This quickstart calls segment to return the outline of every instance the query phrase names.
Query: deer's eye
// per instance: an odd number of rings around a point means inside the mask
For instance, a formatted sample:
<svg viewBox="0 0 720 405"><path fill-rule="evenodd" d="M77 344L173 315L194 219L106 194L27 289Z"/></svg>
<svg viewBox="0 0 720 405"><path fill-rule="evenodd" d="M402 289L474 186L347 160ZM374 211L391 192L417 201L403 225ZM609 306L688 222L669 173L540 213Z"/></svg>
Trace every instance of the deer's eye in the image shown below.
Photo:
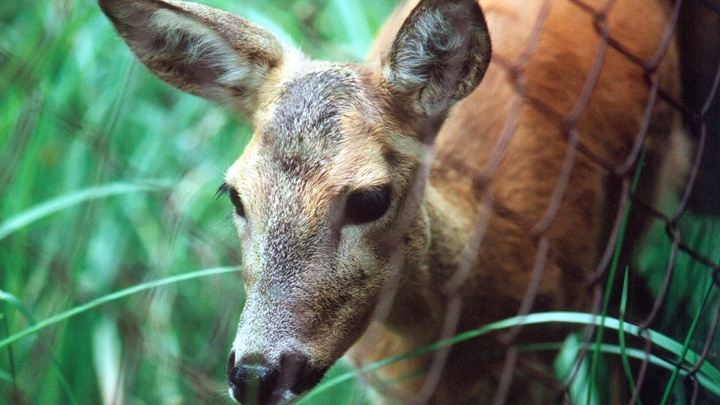
<svg viewBox="0 0 720 405"><path fill-rule="evenodd" d="M241 200L238 193L236 189L232 187L225 183L225 184L221 185L217 193L218 196L225 194L227 194L233 205L235 209L236 214L241 217L245 218L245 210Z"/></svg>
<svg viewBox="0 0 720 405"><path fill-rule="evenodd" d="M387 211L391 203L391 187L387 185L352 192L349 196L346 203L345 212L346 223L356 225L365 224L380 219Z"/></svg>

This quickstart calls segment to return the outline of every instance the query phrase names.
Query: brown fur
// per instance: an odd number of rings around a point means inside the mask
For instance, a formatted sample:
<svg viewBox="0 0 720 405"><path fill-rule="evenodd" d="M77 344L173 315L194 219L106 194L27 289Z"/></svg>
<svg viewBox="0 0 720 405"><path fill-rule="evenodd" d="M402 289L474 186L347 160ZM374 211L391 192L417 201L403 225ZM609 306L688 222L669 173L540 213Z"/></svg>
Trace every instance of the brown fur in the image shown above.
<svg viewBox="0 0 720 405"><path fill-rule="evenodd" d="M588 310L590 295L587 284L607 243L608 229L616 214L619 182L590 155L617 167L627 159L640 129L649 94L645 70L611 47L606 50L598 78L590 98L575 120L570 114L580 100L601 41L589 13L569 1L553 1L536 45L530 42L531 31L540 14L543 2L516 2L481 0L493 40L494 58L480 87L453 109L435 142L436 156L429 183L443 199L429 205L434 215L433 257L455 257L455 261L432 266L435 286L443 286L457 266L477 220L468 215L484 205L493 207L476 260L477 265L459 291L463 308L459 330L472 329L493 321L516 315L528 289L540 239L547 238L550 254L532 310ZM687 163L687 148L680 132L675 130L674 115L668 103L658 102L646 138L650 148L647 172L657 176L645 176L638 192L644 202L656 206L656 189L672 190L670 177L683 179ZM668 6L654 1L621 0L614 3L608 17L609 31L632 53L646 62L662 50L661 42L667 26ZM468 403L491 402L503 360L500 356L481 367L464 365L457 371L445 371L431 403L459 403L456 398L468 398ZM379 328L369 333L371 341L359 343L353 352L358 363L365 364L422 346L432 339L389 333ZM558 208L550 204L559 182L568 150L567 127L577 128L582 152L578 152ZM659 88L678 99L677 58L675 48L671 44L658 67ZM411 1L392 17L383 30L372 54L382 55L403 17L417 3ZM484 338L451 352L450 361L501 347ZM530 403L537 399L520 377L513 386L510 403ZM428 363L417 359L387 367L386 374L400 376ZM517 91L509 68L531 50L527 64L522 64L517 85L524 86L524 96ZM417 392L423 380L417 378L405 384L405 393ZM663 158L672 152L680 157L672 163ZM437 323L425 330L437 331L443 318L437 317ZM606 2L585 2L599 10ZM474 174L483 181L469 181L468 174ZM443 302L447 298L434 296L428 300ZM403 314L402 318L416 319L417 315ZM545 340L542 331L535 339ZM550 222L543 221L550 210ZM509 130L512 138L504 143Z"/></svg>
<svg viewBox="0 0 720 405"><path fill-rule="evenodd" d="M682 173L685 156L681 132L673 130L674 114L667 103L658 102L646 135L639 135L651 89L643 68L621 53L602 44L591 14L570 0L555 0L542 20L543 2L481 0L495 53L488 67L490 45L481 12L468 0L409 2L387 21L367 64L353 65L309 61L295 51L285 49L265 31L240 18L204 6L146 0L100 0L104 10L143 62L164 80L182 89L232 106L251 120L256 135L226 176L226 187L236 193L245 217L235 216L243 248L244 277L248 296L229 364L232 394L242 396L232 374L248 363L279 369L289 357L306 359L309 370L325 370L347 351L359 366L419 348L444 337L518 314L529 295L532 299L524 310L589 310L590 298L588 284L606 247L620 192L620 177L633 172L632 160L623 173L609 173L630 158L637 136L646 136L649 166L637 195L654 205L659 190L668 189L669 153L675 153ZM431 373L434 354L419 356L384 367L368 376L371 380L400 377L401 381L381 390L385 396L377 401L446 404L490 402L497 390L506 347L495 335L453 346L438 373ZM660 51L670 6L652 0L617 0L607 15L610 36L643 62ZM355 226L345 222L347 196L389 184L393 191L388 212L374 222ZM551 374L551 359L529 354L519 369L508 401L533 404L553 394L532 381L532 369ZM657 79L664 93L677 97L677 55L671 42L657 68ZM222 61L218 74L207 76L192 55L198 47ZM142 26L157 9L175 9L189 24L163 20L153 29ZM563 331L528 329L519 340L561 339ZM175 41L164 31L188 28L190 41ZM592 75L597 54L604 56L596 80ZM584 2L598 11L606 2L595 0ZM153 46L164 39L175 46L160 45L161 57ZM435 46L448 56L433 60ZM156 41L141 41L148 29ZM540 20L539 38L532 30ZM270 404L289 399L274 396ZM246 75L235 75L237 64ZM577 133L577 148L570 147ZM642 231L630 235L637 241Z"/></svg>

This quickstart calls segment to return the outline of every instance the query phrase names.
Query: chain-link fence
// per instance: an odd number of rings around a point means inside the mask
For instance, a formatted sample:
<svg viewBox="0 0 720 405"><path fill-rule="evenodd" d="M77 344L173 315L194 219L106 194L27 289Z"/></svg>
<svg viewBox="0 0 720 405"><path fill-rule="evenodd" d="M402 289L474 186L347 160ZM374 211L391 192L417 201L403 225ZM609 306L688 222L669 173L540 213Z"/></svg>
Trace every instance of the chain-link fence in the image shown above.
<svg viewBox="0 0 720 405"><path fill-rule="evenodd" d="M492 214L509 218L536 239L535 262L517 313L521 323L497 336L505 350L503 365L493 403L514 403L513 394L531 379L546 389L545 397L534 397L540 403L715 403L719 400L716 383L720 347L716 333L720 316L717 214L720 210L720 102L718 96L720 42L717 1L675 1L669 8L669 22L658 31L656 54L643 54L633 42L641 40L612 19L625 12L623 1L587 2L571 0L573 12L569 16L592 26L596 36L587 45L594 52L581 83L571 83L575 78L559 73L547 77L577 88L566 93L540 93L531 76L544 51L561 53L571 65L578 54L543 48L548 37L563 32L553 14L567 5L549 1L541 2L531 34L518 40L527 44L521 54L508 58L497 48L495 63L501 66L522 107L510 108L490 164L478 170L476 165L450 155L438 155L445 164L471 178ZM613 208L605 212L606 229L595 268L576 286L591 295L592 317L578 322L587 324L560 348L553 374L538 368L526 353L537 332L523 339L523 329L533 328L542 288L543 270L561 254L553 244L552 224L573 212L562 205L567 192L577 185L572 172L584 163L599 166L608 177L608 184L618 190ZM502 161L514 137L522 137L522 109L529 105L560 127L567 145L562 171L556 178L556 186L542 217L534 219L504 204L502 197L493 197L492 179L499 167L491 162ZM583 126L584 116L601 113L592 99L601 97L611 72L605 71L618 54L644 72L647 102L641 124L632 145L613 157L595 147L587 132L603 137L597 127ZM670 154L683 148L669 137L658 139L653 123L664 108L682 117L682 127L692 141L686 175L681 164L670 168L665 188L674 183L678 187L675 201L652 198L662 185L649 183L662 172L649 144L660 141ZM673 57L676 44L679 50L681 92L663 78L663 64ZM450 319L460 316L462 301L448 305L446 316ZM622 104L622 91L604 98L602 102ZM551 332L553 322L575 322L560 315L545 324ZM644 19L647 11L641 8L633 18ZM609 318L620 319L620 324L606 323ZM566 104L551 97L567 97ZM445 353L435 359L443 362ZM565 21L571 27L578 22ZM623 81L619 75L611 80ZM622 126L620 121L609 125Z"/></svg>

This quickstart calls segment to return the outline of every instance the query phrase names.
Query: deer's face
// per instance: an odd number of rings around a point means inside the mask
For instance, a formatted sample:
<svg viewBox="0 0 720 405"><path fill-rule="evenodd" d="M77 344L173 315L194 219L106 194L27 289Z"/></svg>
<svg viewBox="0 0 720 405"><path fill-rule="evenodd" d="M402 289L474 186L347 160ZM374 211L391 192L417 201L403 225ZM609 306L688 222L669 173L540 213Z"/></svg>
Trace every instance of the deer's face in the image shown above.
<svg viewBox="0 0 720 405"><path fill-rule="evenodd" d="M299 393L314 385L324 373L357 339L369 321L382 289L399 270L405 237L418 209L417 174L428 148L380 118L388 116L377 102L378 94L368 93L367 82L372 79L350 66L323 64L302 72L278 86L278 98L259 113L253 138L243 155L228 171L225 184L235 208L234 217L242 245L243 268L247 299L230 356L230 374L267 373L273 378L288 378L289 392ZM263 398L273 395L260 389L256 394ZM279 368L283 374L271 375Z"/></svg>
<svg viewBox="0 0 720 405"><path fill-rule="evenodd" d="M393 290L385 287L402 284L404 266L427 247L423 224L422 200L430 145L450 107L476 89L489 63L490 42L482 13L474 0L421 0L381 60L368 65L348 65L312 62L282 45L271 33L237 16L199 4L170 0L99 0L101 7L139 59L158 77L187 92L223 103L253 121L254 137L240 159L228 170L223 187L235 206L234 218L241 241L247 300L227 365L231 396L246 404L282 404L315 385L327 369L359 338L384 296L390 306Z"/></svg>

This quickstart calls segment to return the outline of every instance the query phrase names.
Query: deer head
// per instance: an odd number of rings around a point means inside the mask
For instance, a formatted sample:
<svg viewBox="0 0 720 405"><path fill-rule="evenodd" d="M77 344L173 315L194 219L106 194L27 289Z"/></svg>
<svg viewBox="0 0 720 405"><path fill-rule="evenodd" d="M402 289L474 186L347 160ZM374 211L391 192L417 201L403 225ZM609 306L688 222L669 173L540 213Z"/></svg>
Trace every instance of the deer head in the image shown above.
<svg viewBox="0 0 720 405"><path fill-rule="evenodd" d="M412 13L381 60L362 64L315 62L283 44L265 30L237 16L198 4L166 0L100 0L100 6L138 57L157 77L182 90L226 105L252 122L254 136L240 158L229 168L222 190L228 193L234 206L233 216L241 242L247 300L229 358L227 369L231 396L243 403L277 404L286 402L316 385L328 368L363 334L389 280L396 279L400 288L418 276L414 272L427 248L427 219L422 204L432 142L451 105L469 95L481 81L490 58L490 43L483 15L474 0L422 1Z"/></svg>

